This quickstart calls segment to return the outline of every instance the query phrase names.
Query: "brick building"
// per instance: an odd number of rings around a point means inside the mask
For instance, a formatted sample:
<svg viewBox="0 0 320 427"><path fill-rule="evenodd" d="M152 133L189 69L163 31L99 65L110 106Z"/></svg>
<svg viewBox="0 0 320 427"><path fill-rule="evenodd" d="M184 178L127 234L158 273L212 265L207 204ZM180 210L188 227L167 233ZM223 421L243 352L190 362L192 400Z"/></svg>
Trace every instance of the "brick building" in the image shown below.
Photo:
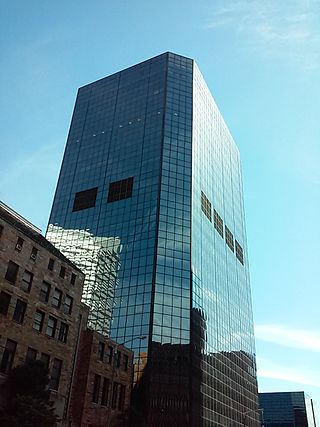
<svg viewBox="0 0 320 427"><path fill-rule="evenodd" d="M83 330L81 335L71 401L69 416L73 427L98 427L114 425L115 421L121 419L130 404L133 370L133 352L98 333L90 330Z"/></svg>
<svg viewBox="0 0 320 427"><path fill-rule="evenodd" d="M12 367L22 364L29 359L40 359L49 367L50 379L51 398L54 402L57 415L62 419L66 417L68 406L70 400L71 382L74 372L77 345L84 323L81 319L80 303L83 288L84 274L49 242L41 235L41 231L1 202L0 207L0 385Z"/></svg>

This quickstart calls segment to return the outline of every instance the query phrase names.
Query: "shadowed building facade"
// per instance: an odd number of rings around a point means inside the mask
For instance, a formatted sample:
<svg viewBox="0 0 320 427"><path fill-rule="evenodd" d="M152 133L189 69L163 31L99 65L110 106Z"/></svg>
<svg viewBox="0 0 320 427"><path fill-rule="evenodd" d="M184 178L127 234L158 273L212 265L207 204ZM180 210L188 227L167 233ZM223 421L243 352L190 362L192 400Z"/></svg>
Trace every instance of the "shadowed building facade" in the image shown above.
<svg viewBox="0 0 320 427"><path fill-rule="evenodd" d="M118 342L124 342L135 351L135 425L161 426L166 424L192 426L242 426L245 412L247 425L258 426L255 355L242 188L239 152L194 60L171 53L165 53L79 89L46 237L76 263L85 241L104 242L104 250L112 265L99 271L100 282L94 278L97 261L90 261L91 280L85 283L85 302L91 307L90 326L103 334L108 334ZM138 335L147 335L148 341L136 340ZM86 272L86 266L80 263L82 271Z"/></svg>

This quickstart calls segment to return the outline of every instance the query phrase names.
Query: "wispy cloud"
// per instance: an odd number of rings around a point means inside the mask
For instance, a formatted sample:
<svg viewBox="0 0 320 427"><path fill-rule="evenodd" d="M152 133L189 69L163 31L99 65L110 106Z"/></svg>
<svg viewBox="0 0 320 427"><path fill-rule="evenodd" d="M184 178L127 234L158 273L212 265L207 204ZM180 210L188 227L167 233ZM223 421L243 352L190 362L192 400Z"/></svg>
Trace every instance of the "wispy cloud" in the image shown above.
<svg viewBox="0 0 320 427"><path fill-rule="evenodd" d="M257 339L277 344L288 347L301 349L316 352L320 352L320 331L314 331L299 329L291 329L285 326L279 325L256 325L255 330L255 335Z"/></svg>
<svg viewBox="0 0 320 427"><path fill-rule="evenodd" d="M257 358L257 373L258 377L262 378L266 378L289 382L303 385L307 385L316 387L320 387L320 372L311 372L303 366L290 367L278 364L265 359Z"/></svg>
<svg viewBox="0 0 320 427"><path fill-rule="evenodd" d="M238 42L244 47L256 50L263 55L285 60L292 59L301 64L304 68L313 69L320 67L320 9L318 0L291 0L283 2L278 0L269 0L265 1L255 0L217 0L207 22L207 28L216 30L227 27L231 31L236 33Z"/></svg>

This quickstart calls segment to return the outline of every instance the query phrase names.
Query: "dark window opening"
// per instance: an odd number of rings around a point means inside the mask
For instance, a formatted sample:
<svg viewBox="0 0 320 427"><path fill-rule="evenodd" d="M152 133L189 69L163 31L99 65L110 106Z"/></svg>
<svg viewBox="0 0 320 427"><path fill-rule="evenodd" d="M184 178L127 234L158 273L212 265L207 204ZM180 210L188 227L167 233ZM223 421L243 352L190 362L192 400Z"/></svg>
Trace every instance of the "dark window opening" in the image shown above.
<svg viewBox="0 0 320 427"><path fill-rule="evenodd" d="M68 295L66 295L64 303L64 307L63 310L65 314L71 314L72 310L73 300L73 298Z"/></svg>
<svg viewBox="0 0 320 427"><path fill-rule="evenodd" d="M102 361L104 360L104 358L105 344L103 342L99 342L98 347L98 359Z"/></svg>
<svg viewBox="0 0 320 427"><path fill-rule="evenodd" d="M33 329L34 329L39 332L41 332L42 331L45 314L42 311L38 310L35 313L33 324Z"/></svg>
<svg viewBox="0 0 320 427"><path fill-rule="evenodd" d="M119 368L120 368L121 362L121 352L119 351L117 351L116 356L116 367Z"/></svg>
<svg viewBox="0 0 320 427"><path fill-rule="evenodd" d="M107 360L110 365L112 363L113 355L113 348L112 346L108 346Z"/></svg>
<svg viewBox="0 0 320 427"><path fill-rule="evenodd" d="M57 319L51 316L49 316L46 330L46 335L50 337L54 338L56 332L57 324Z"/></svg>
<svg viewBox="0 0 320 427"><path fill-rule="evenodd" d="M2 359L0 365L0 372L7 374L11 369L13 364L15 354L16 350L17 344L14 340L7 339L6 345L4 350L3 352Z"/></svg>
<svg viewBox="0 0 320 427"><path fill-rule="evenodd" d="M13 261L9 261L5 278L7 280L11 283L14 284L16 281L19 268L19 266L15 263Z"/></svg>
<svg viewBox="0 0 320 427"><path fill-rule="evenodd" d="M53 271L54 267L55 260L51 258L50 257L48 264L48 270Z"/></svg>
<svg viewBox="0 0 320 427"><path fill-rule="evenodd" d="M204 193L201 190L201 208L204 213L210 221L211 223L212 221L212 208L211 203Z"/></svg>
<svg viewBox="0 0 320 427"><path fill-rule="evenodd" d="M234 240L233 235L230 230L229 230L227 226L225 226L225 236L226 242L230 249L234 252Z"/></svg>
<svg viewBox="0 0 320 427"><path fill-rule="evenodd" d="M38 251L38 249L34 247L33 246L30 256L30 258L35 261L37 257Z"/></svg>
<svg viewBox="0 0 320 427"><path fill-rule="evenodd" d="M1 237L3 233L4 227L3 225L0 225L0 237Z"/></svg>
<svg viewBox="0 0 320 427"><path fill-rule="evenodd" d="M17 322L18 323L22 324L24 319L25 314L27 305L27 303L23 301L18 299L16 303L16 304L13 316L13 320Z"/></svg>
<svg viewBox="0 0 320 427"><path fill-rule="evenodd" d="M125 355L124 353L123 358L123 367L124 371L127 371L128 369L128 359L129 361L128 355Z"/></svg>
<svg viewBox="0 0 320 427"><path fill-rule="evenodd" d="M235 243L236 255L237 259L242 263L240 264L244 264L244 261L243 250L241 246L237 241L236 239Z"/></svg>
<svg viewBox="0 0 320 427"><path fill-rule="evenodd" d="M22 249L24 241L25 240L20 237L18 237L16 244L15 249L20 252Z"/></svg>
<svg viewBox="0 0 320 427"><path fill-rule="evenodd" d="M118 395L117 397L118 391L118 383L114 382L116 383L113 383L112 396L112 405L111 405L113 409L115 409L117 404L117 399Z"/></svg>
<svg viewBox="0 0 320 427"><path fill-rule="evenodd" d="M62 322L61 322L58 336L58 340L64 343L66 343L68 334L69 327L66 323Z"/></svg>
<svg viewBox="0 0 320 427"><path fill-rule="evenodd" d="M6 315L8 312L9 307L10 305L11 297L8 293L1 291L0 296L0 314Z"/></svg>
<svg viewBox="0 0 320 427"><path fill-rule="evenodd" d="M62 299L62 291L58 290L60 289L55 288L54 291L52 298L51 303L54 308L60 308Z"/></svg>
<svg viewBox="0 0 320 427"><path fill-rule="evenodd" d="M120 385L120 391L118 407L119 411L123 411L125 402L125 387L124 385Z"/></svg>
<svg viewBox="0 0 320 427"><path fill-rule="evenodd" d="M30 272L26 270L25 270L22 278L21 289L24 291L29 293L31 289L33 278L33 274Z"/></svg>
<svg viewBox="0 0 320 427"><path fill-rule="evenodd" d="M77 276L73 273L71 275L71 280L70 281L71 285L75 285L76 279Z"/></svg>
<svg viewBox="0 0 320 427"><path fill-rule="evenodd" d="M44 302L48 302L51 288L51 285L48 283L44 281L43 282L40 290L39 299L40 301Z"/></svg>
<svg viewBox="0 0 320 427"><path fill-rule="evenodd" d="M107 406L108 402L109 387L109 383L110 383L109 379L105 378L104 377L102 392L101 405L103 406Z"/></svg>
<svg viewBox="0 0 320 427"><path fill-rule="evenodd" d="M43 363L46 368L49 369L50 359L50 355L43 353L41 353L41 355L40 359Z"/></svg>
<svg viewBox="0 0 320 427"><path fill-rule="evenodd" d="M37 350L33 348L29 347L28 346L26 357L26 363L30 362L28 361L32 361L36 360L37 356Z"/></svg>
<svg viewBox="0 0 320 427"><path fill-rule="evenodd" d="M59 275L61 278L65 278L66 270L67 269L63 266L61 266Z"/></svg>
<svg viewBox="0 0 320 427"><path fill-rule="evenodd" d="M99 399L100 386L101 380L101 376L99 375L95 375L94 378L93 392L92 397L92 402L97 403L98 403Z"/></svg>
<svg viewBox="0 0 320 427"><path fill-rule="evenodd" d="M58 390L59 386L60 379L62 366L62 361L59 359L55 358L53 362L51 376L49 384L49 388L53 390Z"/></svg>
<svg viewBox="0 0 320 427"><path fill-rule="evenodd" d="M130 177L130 178L125 179L111 183L109 185L109 189L107 201L108 203L128 198L132 196L133 184L134 177Z"/></svg>
<svg viewBox="0 0 320 427"><path fill-rule="evenodd" d="M73 212L82 210L90 208L95 206L98 187L97 187L90 189L76 193L75 196L73 207Z"/></svg>
<svg viewBox="0 0 320 427"><path fill-rule="evenodd" d="M224 235L223 226L223 221L222 219L215 209L214 210L214 226L215 228L221 236L223 239Z"/></svg>

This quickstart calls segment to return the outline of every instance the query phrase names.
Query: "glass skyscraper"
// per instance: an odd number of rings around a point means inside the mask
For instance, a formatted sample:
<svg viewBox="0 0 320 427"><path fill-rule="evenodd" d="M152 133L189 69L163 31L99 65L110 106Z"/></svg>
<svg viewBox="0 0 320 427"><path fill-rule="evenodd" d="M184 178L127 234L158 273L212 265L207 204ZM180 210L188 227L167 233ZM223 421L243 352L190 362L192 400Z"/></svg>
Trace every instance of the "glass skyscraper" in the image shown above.
<svg viewBox="0 0 320 427"><path fill-rule="evenodd" d="M83 300L91 307L90 326L135 350L135 412L141 416L136 425L163 426L169 423L173 426L258 426L258 407L252 313L239 152L195 62L191 59L171 53L165 53L151 59L90 84L79 89L46 237L88 274ZM147 335L147 340L138 340L139 335Z"/></svg>

